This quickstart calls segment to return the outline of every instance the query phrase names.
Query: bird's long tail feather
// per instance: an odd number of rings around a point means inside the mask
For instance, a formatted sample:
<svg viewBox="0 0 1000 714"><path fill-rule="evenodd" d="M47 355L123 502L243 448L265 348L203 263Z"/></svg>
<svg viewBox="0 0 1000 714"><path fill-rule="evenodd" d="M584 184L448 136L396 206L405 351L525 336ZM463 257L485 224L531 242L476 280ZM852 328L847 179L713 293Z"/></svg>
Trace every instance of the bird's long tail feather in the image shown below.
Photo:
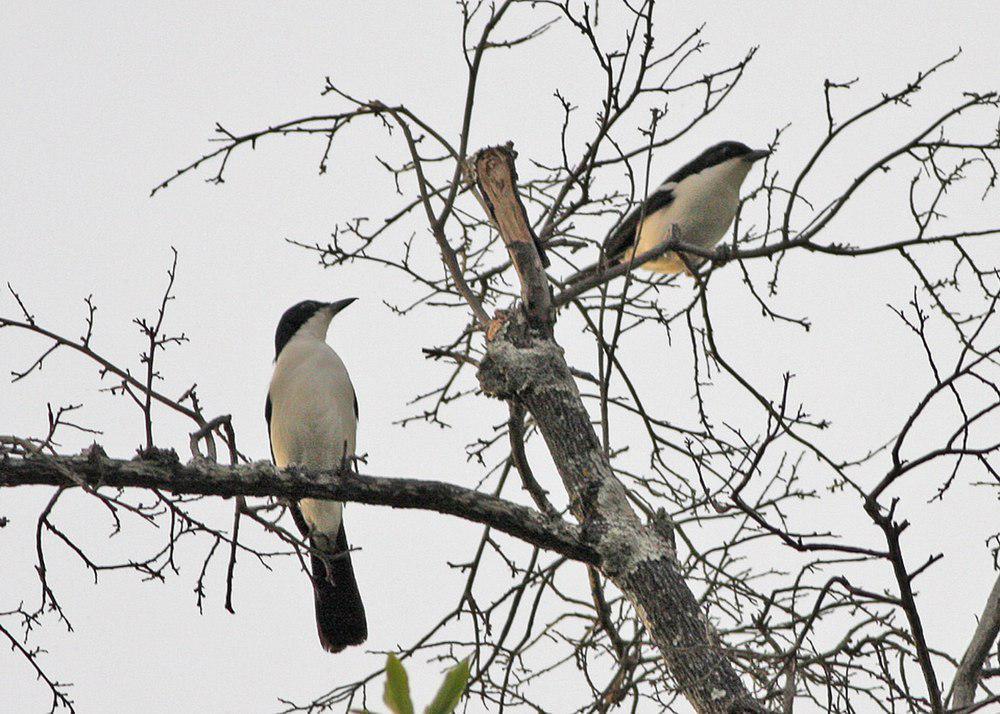
<svg viewBox="0 0 1000 714"><path fill-rule="evenodd" d="M367 636L367 626L365 612L353 569L344 527L342 522L335 543L329 548L322 537L313 537L313 545L317 550L328 551L329 555L312 554L312 565L317 629L321 645L329 652L338 652L349 646L362 644Z"/></svg>

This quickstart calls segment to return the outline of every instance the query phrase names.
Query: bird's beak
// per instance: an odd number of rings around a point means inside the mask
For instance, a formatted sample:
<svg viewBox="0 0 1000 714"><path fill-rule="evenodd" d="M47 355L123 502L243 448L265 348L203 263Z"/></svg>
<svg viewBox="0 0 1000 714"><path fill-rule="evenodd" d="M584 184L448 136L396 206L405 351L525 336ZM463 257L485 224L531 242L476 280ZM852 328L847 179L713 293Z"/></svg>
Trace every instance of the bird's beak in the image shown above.
<svg viewBox="0 0 1000 714"><path fill-rule="evenodd" d="M357 298L352 297L329 303L327 306L331 313L331 317L337 314L345 308L357 300Z"/></svg>
<svg viewBox="0 0 1000 714"><path fill-rule="evenodd" d="M746 158L749 163L754 163L769 156L772 152L769 150L755 150L746 155Z"/></svg>

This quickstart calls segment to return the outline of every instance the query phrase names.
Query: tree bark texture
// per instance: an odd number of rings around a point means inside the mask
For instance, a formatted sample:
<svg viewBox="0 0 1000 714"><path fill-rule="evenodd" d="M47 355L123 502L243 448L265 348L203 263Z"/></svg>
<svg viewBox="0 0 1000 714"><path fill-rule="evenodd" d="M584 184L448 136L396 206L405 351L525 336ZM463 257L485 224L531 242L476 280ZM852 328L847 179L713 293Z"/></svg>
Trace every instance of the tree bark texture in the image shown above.
<svg viewBox="0 0 1000 714"><path fill-rule="evenodd" d="M630 599L662 655L678 687L698 712L712 714L763 711L750 695L724 653L716 633L683 578L672 543L652 523L644 524L630 506L624 485L616 478L595 432L561 348L554 339L549 289L537 255L532 256L533 239L517 189L513 150L509 146L486 149L476 156L477 179L522 282L523 309L511 311L492 332L477 376L486 394L521 403L532 415L545 440L570 499L571 509L583 528L585 537L599 555L599 569Z"/></svg>
<svg viewBox="0 0 1000 714"><path fill-rule="evenodd" d="M989 655L990 650L1000 633L1000 577L993 586L969 646L964 654L954 677L951 705L958 710L971 706L974 702L983 665Z"/></svg>
<svg viewBox="0 0 1000 714"><path fill-rule="evenodd" d="M519 539L577 560L596 564L598 555L585 541L579 526L558 518L550 518L533 509L487 494L440 481L361 475L347 471L311 471L295 468L280 471L265 461L234 467L224 467L207 460L195 460L183 465L172 451L159 451L155 458L124 460L108 458L96 445L79 456L0 457L0 488L26 485L79 486L87 488L144 488L191 495L231 496L269 496L293 500L316 498L433 511L485 524Z"/></svg>

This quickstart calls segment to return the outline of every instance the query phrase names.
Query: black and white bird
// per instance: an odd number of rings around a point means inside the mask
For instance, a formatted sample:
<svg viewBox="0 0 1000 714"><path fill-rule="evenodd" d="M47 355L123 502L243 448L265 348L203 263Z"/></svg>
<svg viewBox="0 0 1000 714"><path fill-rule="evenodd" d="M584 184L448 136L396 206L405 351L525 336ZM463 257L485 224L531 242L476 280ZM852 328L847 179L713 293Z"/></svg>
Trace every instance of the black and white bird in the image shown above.
<svg viewBox="0 0 1000 714"><path fill-rule="evenodd" d="M350 298L334 302L303 301L287 310L280 319L275 336L275 364L265 408L273 461L278 468L293 466L328 470L337 469L355 454L358 407L354 389L343 361L325 340L332 318L356 299ZM353 569L343 521L343 503L303 498L291 507L296 526L312 544L312 569L317 627L321 645L326 651L337 652L348 646L361 644L367 637L366 616Z"/></svg>
<svg viewBox="0 0 1000 714"><path fill-rule="evenodd" d="M604 259L612 263L627 262L670 239L676 225L680 241L705 248L714 247L725 235L734 219L740 203L740 187L754 163L769 155L769 151L751 149L741 142L727 141L711 147L670 176L621 222L605 240L603 248ZM645 263L641 267L650 271L666 274L691 271L677 253L668 252ZM699 264L702 259L686 256L692 266Z"/></svg>

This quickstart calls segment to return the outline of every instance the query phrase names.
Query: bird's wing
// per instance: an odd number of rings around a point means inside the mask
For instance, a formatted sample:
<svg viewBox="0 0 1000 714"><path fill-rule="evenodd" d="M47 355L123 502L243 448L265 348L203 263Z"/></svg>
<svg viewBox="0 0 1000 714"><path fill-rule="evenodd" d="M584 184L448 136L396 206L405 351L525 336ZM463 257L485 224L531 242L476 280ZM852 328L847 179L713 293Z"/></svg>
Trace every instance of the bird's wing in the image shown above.
<svg viewBox="0 0 1000 714"><path fill-rule="evenodd" d="M302 514L297 502L292 501L288 505L289 510L294 522L300 533L303 539L310 537L310 529Z"/></svg>
<svg viewBox="0 0 1000 714"><path fill-rule="evenodd" d="M607 237L603 245L603 255L609 259L617 257L631 246L634 242L640 220L669 205L674 201L673 184L668 183L661 186L655 191L639 206L629 213Z"/></svg>
<svg viewBox="0 0 1000 714"><path fill-rule="evenodd" d="M266 422L269 441L269 445L273 462L275 461L274 456L273 445L271 442L270 425L272 413L272 402L269 394L268 393L266 400L264 413Z"/></svg>

